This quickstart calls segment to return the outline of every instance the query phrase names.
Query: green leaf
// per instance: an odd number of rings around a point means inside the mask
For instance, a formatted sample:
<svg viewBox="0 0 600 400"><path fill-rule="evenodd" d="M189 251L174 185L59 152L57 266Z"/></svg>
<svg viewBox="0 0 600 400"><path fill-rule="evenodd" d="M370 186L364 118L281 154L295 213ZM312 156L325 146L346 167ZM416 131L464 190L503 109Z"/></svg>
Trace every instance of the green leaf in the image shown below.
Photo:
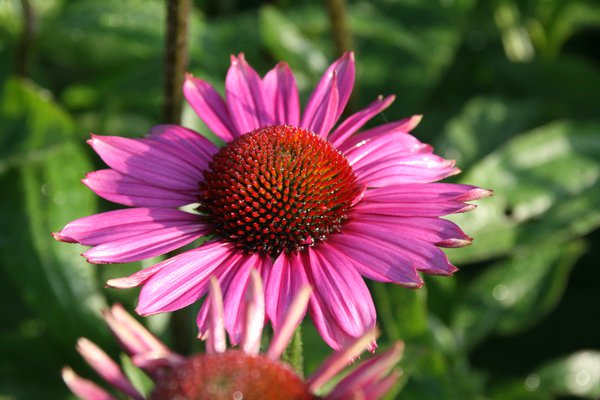
<svg viewBox="0 0 600 400"><path fill-rule="evenodd" d="M534 384L537 380L539 387L555 395L573 395L591 399L598 399L600 396L600 351L582 351L561 359L552 362L543 366L527 378Z"/></svg>
<svg viewBox="0 0 600 400"><path fill-rule="evenodd" d="M294 73L298 73L297 67L303 71L307 71L314 77L325 70L328 64L327 59L321 50L302 33L294 23L284 14L276 8L267 4L260 9L259 18L259 23L261 40L273 55L275 59L285 60L290 64L295 66ZM300 79L304 79L301 74Z"/></svg>
<svg viewBox="0 0 600 400"><path fill-rule="evenodd" d="M100 323L98 311L104 304L104 299L98 287L93 268L78 255L81 249L75 246L55 242L49 233L59 229L70 220L94 213L96 209L94 195L79 182L82 176L92 168L81 148L70 140L73 129L70 119L51 100L46 92L29 83L11 79L5 86L0 102L0 118L7 133L3 138L8 144L12 155L2 154L0 161L0 188L3 194L0 199L0 253L8 275L18 289L23 300L44 323L53 340L66 348L71 348L77 335L85 335L98 339L99 334L96 328Z"/></svg>
<svg viewBox="0 0 600 400"><path fill-rule="evenodd" d="M563 242L583 235L600 226L600 158L600 123L557 122L540 127L514 139L478 163L465 174L460 181L494 190L494 196L481 201L478 209L469 213L454 215L449 218L456 222L475 238L474 246L447 252L455 263L472 262L504 255L516 250L521 250L548 242Z"/></svg>
<svg viewBox="0 0 600 400"><path fill-rule="evenodd" d="M463 299L458 303L453 320L453 327L465 347L472 348L487 335L493 332L504 334L513 334L532 326L552 310L560 300L567 285L570 271L586 248L580 240L558 246L552 243L521 252L510 259L492 266L471 282Z"/></svg>

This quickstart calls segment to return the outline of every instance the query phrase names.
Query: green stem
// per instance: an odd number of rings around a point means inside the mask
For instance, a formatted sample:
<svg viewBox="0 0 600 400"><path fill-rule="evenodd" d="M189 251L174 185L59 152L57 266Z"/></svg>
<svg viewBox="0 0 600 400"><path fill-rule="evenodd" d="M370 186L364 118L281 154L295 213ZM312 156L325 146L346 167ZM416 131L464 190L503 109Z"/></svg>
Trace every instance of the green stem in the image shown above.
<svg viewBox="0 0 600 400"><path fill-rule="evenodd" d="M33 41L35 36L36 24L35 12L29 0L21 0L23 23L22 31L17 50L16 59L16 74L21 77L27 77L28 75L29 60L31 55L31 51L33 47Z"/></svg>
<svg viewBox="0 0 600 400"><path fill-rule="evenodd" d="M304 377L303 343L302 339L301 326L298 326L295 331L293 335L292 340L290 344L286 349L282 357L283 361L291 365L300 377Z"/></svg>
<svg viewBox="0 0 600 400"><path fill-rule="evenodd" d="M189 0L166 0L167 15L166 20L166 42L164 86L164 107L163 111L165 123L180 124L181 116L183 100L183 83L188 61L187 49L188 17L191 5ZM187 308L171 313L170 322L170 330L173 348L181 354L190 354L192 350L194 341L194 320L191 308ZM169 253L168 258L177 254Z"/></svg>
<svg viewBox="0 0 600 400"><path fill-rule="evenodd" d="M338 56L340 56L344 53L353 49L352 38L347 23L347 13L346 0L327 0L327 4L333 36L334 42Z"/></svg>
<svg viewBox="0 0 600 400"><path fill-rule="evenodd" d="M187 49L188 17L190 10L190 0L166 0L167 12L166 46L165 65L165 84L164 88L165 92L164 113L165 122L170 123L179 124L181 119L181 113L183 101L183 83L188 61Z"/></svg>

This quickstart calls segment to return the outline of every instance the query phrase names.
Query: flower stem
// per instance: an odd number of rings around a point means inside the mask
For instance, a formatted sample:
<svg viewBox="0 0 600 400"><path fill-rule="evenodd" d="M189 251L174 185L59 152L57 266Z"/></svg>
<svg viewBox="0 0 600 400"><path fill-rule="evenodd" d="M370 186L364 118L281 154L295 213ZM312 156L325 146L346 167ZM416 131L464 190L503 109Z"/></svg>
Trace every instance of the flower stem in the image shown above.
<svg viewBox="0 0 600 400"><path fill-rule="evenodd" d="M22 31L17 50L16 61L16 74L21 77L28 77L28 66L36 30L36 18L35 11L29 0L21 0L23 23Z"/></svg>
<svg viewBox="0 0 600 400"><path fill-rule="evenodd" d="M163 112L166 123L180 124L181 118L184 75L186 71L188 59L187 52L187 40L188 16L190 12L190 0L166 0L166 43L164 87L164 107ZM172 343L175 350L181 354L191 354L194 338L193 316L190 307L171 313L170 328ZM171 252L168 256L175 256Z"/></svg>
<svg viewBox="0 0 600 400"><path fill-rule="evenodd" d="M302 338L301 325L295 329L290 345L286 349L282 356L282 360L292 366L298 375L303 378L304 374L303 343Z"/></svg>
<svg viewBox="0 0 600 400"><path fill-rule="evenodd" d="M343 55L346 52L352 50L353 47L351 35L347 25L347 13L346 0L327 0L327 4L333 36L334 41L338 57Z"/></svg>
<svg viewBox="0 0 600 400"><path fill-rule="evenodd" d="M166 0L167 11L166 30L166 46L165 65L164 92L165 96L164 109L164 115L166 122L176 124L180 123L182 106L183 93L182 91L183 83L188 61L187 49L188 17L190 10L190 0Z"/></svg>

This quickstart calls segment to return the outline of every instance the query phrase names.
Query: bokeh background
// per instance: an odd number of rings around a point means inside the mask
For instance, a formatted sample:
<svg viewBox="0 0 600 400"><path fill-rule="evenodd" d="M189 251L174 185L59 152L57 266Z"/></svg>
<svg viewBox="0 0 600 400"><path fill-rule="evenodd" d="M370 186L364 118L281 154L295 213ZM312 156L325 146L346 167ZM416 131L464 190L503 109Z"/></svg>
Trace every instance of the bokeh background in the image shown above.
<svg viewBox="0 0 600 400"><path fill-rule="evenodd" d="M600 4L595 0L348 0L342 12L348 27L337 40L326 2L303 0L195 0L189 18L189 70L222 90L230 54L241 52L262 75L281 59L294 69L304 101L325 68L346 46L355 49L358 75L349 111L363 107L380 94L398 94L395 104L373 120L373 125L415 114L425 115L414 135L433 144L439 154L456 160L463 173L454 180L494 189L494 197L480 201L478 210L455 218L475 240L472 247L447 252L461 269L453 278L426 278L426 287L415 291L389 285L369 284L376 301L383 349L396 339L406 340L403 378L389 398L422 399L592 399L600 397L600 167ZM103 288L104 280L130 273L157 260L127 265L90 266L79 255L83 247L54 242L49 234L73 219L116 207L99 199L79 182L85 173L103 165L85 144L89 132L138 137L162 121L165 37L165 3L160 0L0 0L0 315L0 399L70 399L58 371L68 363L86 377L95 377L73 350L77 336L88 337L121 358L100 318L100 309L117 300L132 311L138 291L116 291ZM309 324L303 324L306 373L312 371L329 351ZM167 342L175 342L168 315L143 320ZM183 111L184 124L206 132L189 108ZM124 368L142 387L146 383L130 364ZM191 341L194 351L202 345ZM194 336L192 323L186 328Z"/></svg>

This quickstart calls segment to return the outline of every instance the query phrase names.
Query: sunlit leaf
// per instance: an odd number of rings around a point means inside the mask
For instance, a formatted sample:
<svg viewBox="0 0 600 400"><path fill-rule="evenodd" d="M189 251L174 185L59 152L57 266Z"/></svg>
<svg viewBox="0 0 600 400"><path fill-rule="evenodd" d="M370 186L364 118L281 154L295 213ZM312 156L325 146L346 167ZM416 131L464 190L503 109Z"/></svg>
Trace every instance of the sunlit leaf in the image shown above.
<svg viewBox="0 0 600 400"><path fill-rule="evenodd" d="M600 184L600 124L592 123L558 122L543 126L514 139L471 168L460 180L494 190L494 196L480 201L480 207L473 212L452 216L475 240L473 246L448 252L456 263L471 262L507 254L512 251L538 245L547 241L563 241L586 234L600 225Z"/></svg>
<svg viewBox="0 0 600 400"><path fill-rule="evenodd" d="M471 282L463 299L456 305L453 326L465 348L472 348L487 335L493 332L504 334L513 334L531 326L537 322L556 306L566 288L570 271L585 249L582 243L577 241L558 246L552 243L521 252L508 260L492 266Z"/></svg>

